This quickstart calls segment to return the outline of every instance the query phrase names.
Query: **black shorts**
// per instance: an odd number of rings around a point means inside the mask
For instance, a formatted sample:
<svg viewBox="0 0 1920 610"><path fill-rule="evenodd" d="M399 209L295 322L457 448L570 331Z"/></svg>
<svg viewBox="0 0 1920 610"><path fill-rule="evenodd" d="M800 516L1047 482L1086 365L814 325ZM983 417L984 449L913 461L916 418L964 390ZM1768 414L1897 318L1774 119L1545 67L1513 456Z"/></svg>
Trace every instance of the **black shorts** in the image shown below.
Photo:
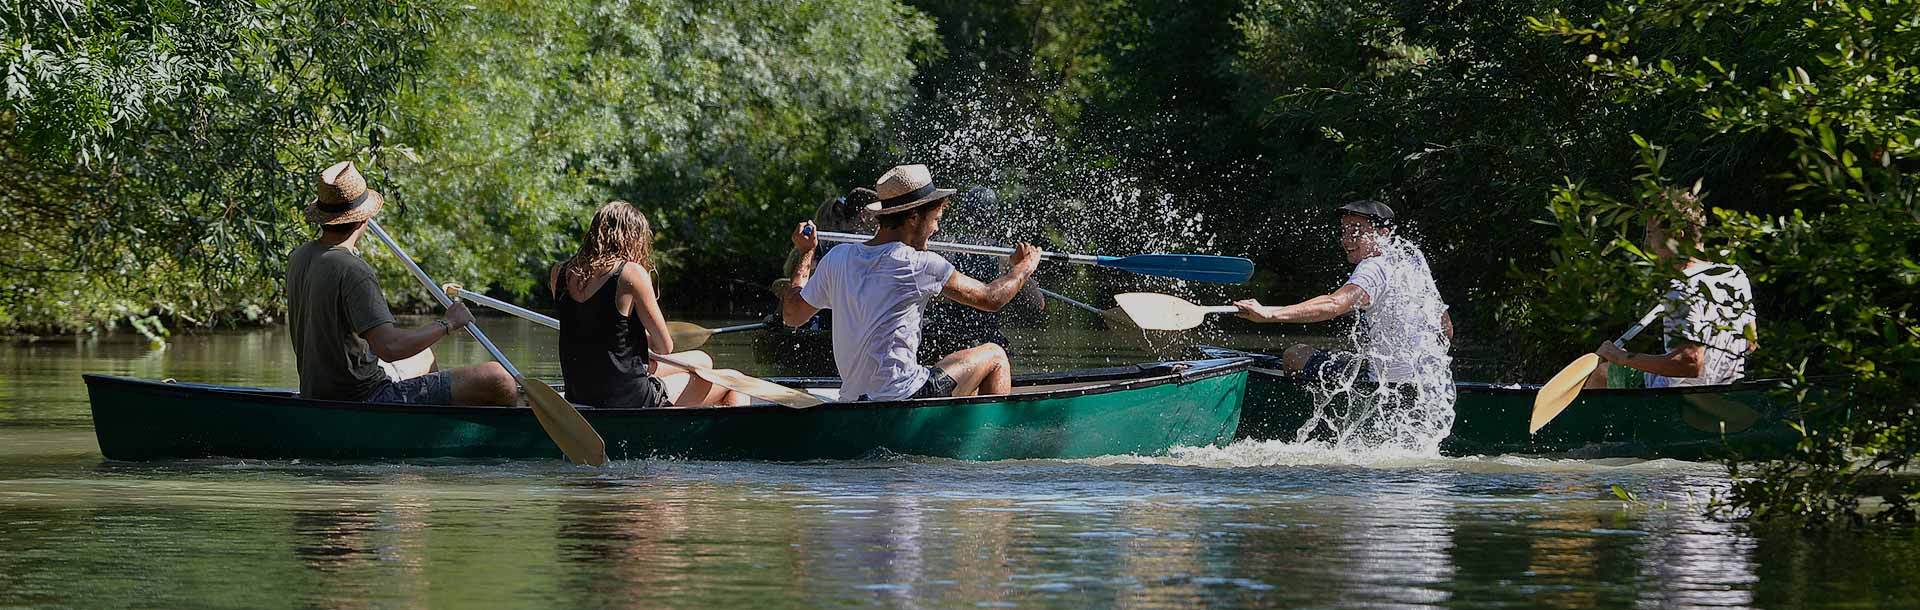
<svg viewBox="0 0 1920 610"><path fill-rule="evenodd" d="M950 397L957 388L957 381L942 369L935 367L929 367L929 377L908 399L915 399L945 397Z"/></svg>
<svg viewBox="0 0 1920 610"><path fill-rule="evenodd" d="M1303 369L1298 374L1297 379L1301 380L1325 382L1345 378L1344 372L1355 367L1359 368L1357 379L1372 379L1366 360L1351 352L1329 352L1316 349L1309 358Z"/></svg>
<svg viewBox="0 0 1920 610"><path fill-rule="evenodd" d="M391 403L425 405L452 405L451 377L449 372L443 370L403 380L395 381L390 380L376 389L365 401L376 403Z"/></svg>

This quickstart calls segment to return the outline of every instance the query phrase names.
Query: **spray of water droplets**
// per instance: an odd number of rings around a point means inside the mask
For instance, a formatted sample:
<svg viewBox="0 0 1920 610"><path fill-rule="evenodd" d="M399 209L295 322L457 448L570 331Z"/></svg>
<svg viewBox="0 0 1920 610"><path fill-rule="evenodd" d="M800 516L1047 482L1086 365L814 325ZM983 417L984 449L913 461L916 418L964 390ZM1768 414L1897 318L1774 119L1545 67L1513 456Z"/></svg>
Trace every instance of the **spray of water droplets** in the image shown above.
<svg viewBox="0 0 1920 610"><path fill-rule="evenodd" d="M1395 235L1379 239L1381 253L1375 259L1386 272L1388 289L1376 296L1349 333L1358 357L1345 364L1327 367L1325 374L1309 380L1315 413L1297 433L1296 442L1321 442L1337 450L1396 449L1426 455L1438 455L1439 445L1452 428L1456 397L1448 339L1443 332L1442 319L1446 311L1423 255L1412 243Z"/></svg>

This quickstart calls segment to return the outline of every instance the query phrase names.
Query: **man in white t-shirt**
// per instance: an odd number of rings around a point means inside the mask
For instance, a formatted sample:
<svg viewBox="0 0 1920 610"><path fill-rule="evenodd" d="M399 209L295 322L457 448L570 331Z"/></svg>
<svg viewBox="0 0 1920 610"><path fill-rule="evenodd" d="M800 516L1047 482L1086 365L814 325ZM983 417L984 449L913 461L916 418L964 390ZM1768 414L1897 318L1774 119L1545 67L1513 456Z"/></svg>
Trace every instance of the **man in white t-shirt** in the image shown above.
<svg viewBox="0 0 1920 610"><path fill-rule="evenodd" d="M1291 346L1282 356L1288 372L1317 379L1334 370L1360 367L1367 379L1390 383L1409 383L1427 369L1450 367L1447 351L1454 331L1446 307L1440 299L1425 256L1409 242L1392 234L1393 209L1378 201L1359 200L1340 207L1341 242L1349 263L1355 266L1348 280L1338 290L1289 306L1266 306L1253 299L1234 302L1243 318L1262 323L1310 323L1330 320L1355 311L1363 318L1355 352L1326 352L1304 344Z"/></svg>
<svg viewBox="0 0 1920 610"><path fill-rule="evenodd" d="M1676 191L1669 196L1679 229L1669 232L1659 216L1649 217L1644 231L1649 253L1670 262L1684 274L1684 280L1675 281L1663 298L1667 310L1663 322L1663 354L1632 353L1607 341L1594 351L1604 359L1586 381L1587 388L1653 388L1731 384L1745 376L1746 357L1755 349L1749 334L1758 332L1751 284L1746 273L1738 265L1711 263L1679 252L1680 239L1691 245L1691 251L1700 251L1705 217L1696 194Z"/></svg>
<svg viewBox="0 0 1920 610"><path fill-rule="evenodd" d="M798 264L781 294L783 321L790 326L802 326L821 309L831 309L835 363L842 379L841 400L889 400L1010 393L1012 370L1004 348L990 342L949 354L928 368L916 361L924 312L930 299L937 295L984 311L997 311L1014 298L1038 266L1041 251L1025 243L1017 245L1008 271L987 284L958 272L943 256L925 250L955 190L936 188L925 165L896 166L880 177L874 189L880 200L867 207L879 223L873 240L859 244L844 244L829 250L816 269L812 254L819 243L811 222L801 222L791 236Z"/></svg>

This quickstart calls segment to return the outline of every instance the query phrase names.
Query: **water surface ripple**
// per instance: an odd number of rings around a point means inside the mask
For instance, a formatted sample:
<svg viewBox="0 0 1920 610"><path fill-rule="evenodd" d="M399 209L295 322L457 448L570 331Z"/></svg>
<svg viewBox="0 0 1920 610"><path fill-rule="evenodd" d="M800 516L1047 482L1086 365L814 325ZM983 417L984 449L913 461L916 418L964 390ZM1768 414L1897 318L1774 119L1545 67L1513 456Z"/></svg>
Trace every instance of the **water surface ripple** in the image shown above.
<svg viewBox="0 0 1920 610"><path fill-rule="evenodd" d="M786 464L626 460L604 470L533 461L326 462L229 460L105 463L94 448L78 372L95 371L260 385L289 385L283 334L249 331L182 337L157 357L136 342L56 342L0 349L0 559L0 608L457 607L684 608L790 607L1179 608L1205 607L1400 608L1920 608L1913 579L1920 542L1907 537L1758 530L1701 517L1704 504L1728 485L1720 466L1684 462L1367 454L1270 441L1181 450L1172 456L974 463L886 455L863 461ZM537 375L552 346L531 330L491 321L510 354L525 355ZM1117 350L1094 359L1025 351L1023 361L1061 370L1130 356ZM723 360L747 361L745 343L716 342ZM480 357L466 347L443 356L458 363ZM1613 496L1615 485L1637 495L1632 505Z"/></svg>

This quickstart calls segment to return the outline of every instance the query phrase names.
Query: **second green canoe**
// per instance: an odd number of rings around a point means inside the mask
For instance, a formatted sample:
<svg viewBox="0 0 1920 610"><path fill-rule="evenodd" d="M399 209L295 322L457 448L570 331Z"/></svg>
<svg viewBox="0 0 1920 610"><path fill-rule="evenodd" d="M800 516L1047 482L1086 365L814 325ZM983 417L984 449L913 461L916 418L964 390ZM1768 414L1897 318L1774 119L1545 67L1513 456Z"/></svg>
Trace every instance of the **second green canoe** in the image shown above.
<svg viewBox="0 0 1920 610"><path fill-rule="evenodd" d="M1538 385L1459 382L1452 431L1441 443L1441 453L1453 456L1513 454L1554 455L1583 458L1626 457L1700 460L1720 458L1735 454L1750 457L1776 456L1791 450L1801 435L1792 425L1795 411L1774 398L1775 381L1759 380L1729 385L1650 389L1589 389L1537 434L1528 435L1527 426ZM1313 412L1313 394L1281 372L1278 357L1205 347L1210 356L1248 355L1255 358L1239 437L1266 440L1294 440Z"/></svg>

